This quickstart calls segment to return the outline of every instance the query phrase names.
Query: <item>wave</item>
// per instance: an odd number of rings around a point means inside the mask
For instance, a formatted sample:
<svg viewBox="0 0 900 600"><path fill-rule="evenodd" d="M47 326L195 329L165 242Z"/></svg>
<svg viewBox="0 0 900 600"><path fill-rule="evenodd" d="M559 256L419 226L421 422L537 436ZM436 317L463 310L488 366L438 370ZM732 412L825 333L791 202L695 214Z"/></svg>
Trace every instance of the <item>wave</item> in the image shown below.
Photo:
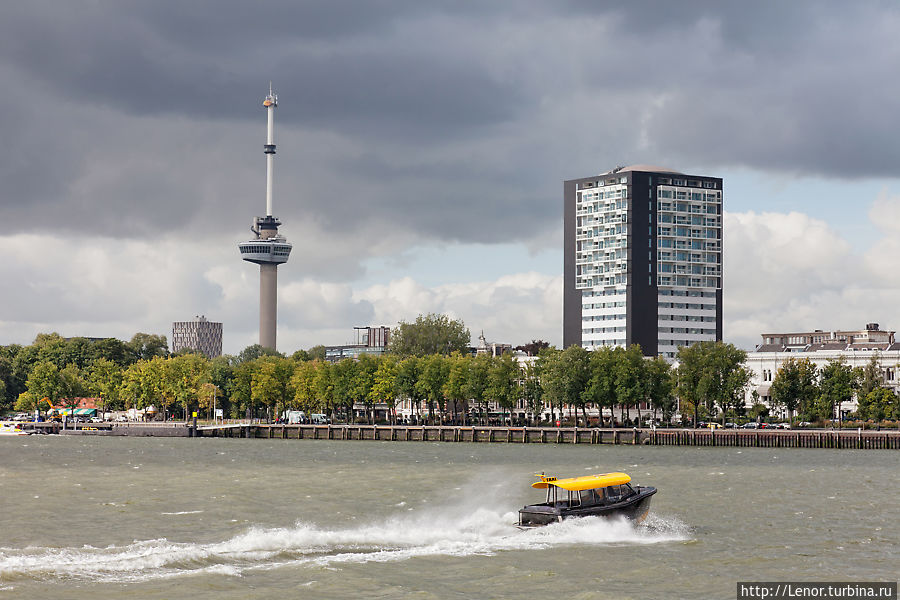
<svg viewBox="0 0 900 600"><path fill-rule="evenodd" d="M293 527L277 528L254 527L225 541L209 543L174 542L163 538L135 542L124 546L51 548L0 549L0 582L23 580L69 579L108 582L131 582L214 573L239 577L246 571L266 570L293 565L327 566L351 563L403 561L418 557L488 555L500 552L537 550L567 545L599 545L652 544L690 540L690 529L677 519L650 515L641 526L624 520L593 518L575 519L523 531L515 527L516 513L495 511L479 508L462 517L430 511L417 517L405 515L358 527L342 529L325 529L309 523L297 522Z"/></svg>

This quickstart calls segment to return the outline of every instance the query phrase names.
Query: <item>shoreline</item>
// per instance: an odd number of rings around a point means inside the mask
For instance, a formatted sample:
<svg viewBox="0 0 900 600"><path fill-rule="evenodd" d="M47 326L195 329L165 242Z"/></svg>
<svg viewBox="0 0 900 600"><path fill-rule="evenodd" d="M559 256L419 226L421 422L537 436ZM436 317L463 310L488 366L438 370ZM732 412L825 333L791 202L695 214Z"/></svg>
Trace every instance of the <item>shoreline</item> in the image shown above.
<svg viewBox="0 0 900 600"><path fill-rule="evenodd" d="M247 439L295 439L357 441L459 442L470 443L626 445L731 447L860 449L883 450L900 450L900 430L730 430L546 427L483 426L363 425L253 424L197 425L181 422L163 423L115 423L87 424L71 429L62 429L58 423L22 423L25 429L47 434L152 437L238 438Z"/></svg>

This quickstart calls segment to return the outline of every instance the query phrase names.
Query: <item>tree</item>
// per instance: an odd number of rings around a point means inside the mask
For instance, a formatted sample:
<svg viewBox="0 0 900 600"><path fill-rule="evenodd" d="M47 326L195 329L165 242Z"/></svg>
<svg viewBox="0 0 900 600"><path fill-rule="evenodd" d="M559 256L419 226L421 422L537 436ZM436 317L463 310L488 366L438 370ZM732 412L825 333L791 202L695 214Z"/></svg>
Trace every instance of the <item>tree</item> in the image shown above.
<svg viewBox="0 0 900 600"><path fill-rule="evenodd" d="M293 362L281 356L267 355L255 360L256 366L251 376L251 400L255 403L266 407L267 416L271 419L273 411L276 415L282 412L285 405L285 400L294 398L290 386L290 382L293 375Z"/></svg>
<svg viewBox="0 0 900 600"><path fill-rule="evenodd" d="M615 347L614 352L619 356L616 364L615 379L616 399L624 414L630 406L639 406L646 396L644 383L645 369L643 354L638 344L633 344L627 348ZM622 422L626 420L623 415Z"/></svg>
<svg viewBox="0 0 900 600"><path fill-rule="evenodd" d="M828 420L834 417L835 408L837 409L839 424L842 420L841 405L851 400L855 391L858 386L857 375L851 367L847 365L843 356L830 360L820 371L820 382L819 413Z"/></svg>
<svg viewBox="0 0 900 600"><path fill-rule="evenodd" d="M485 393L491 362L491 357L486 354L479 354L468 360L468 369L467 378L462 391L464 396L472 401L475 406L479 406L481 414L486 418L488 412L485 399Z"/></svg>
<svg viewBox="0 0 900 600"><path fill-rule="evenodd" d="M353 404L362 404L365 408L367 423L374 423L374 405L372 393L372 389L374 382L374 375L378 366L378 360L370 354L364 353L359 356L350 390L350 396Z"/></svg>
<svg viewBox="0 0 900 600"><path fill-rule="evenodd" d="M421 370L421 360L417 357L411 356L400 361L398 365L398 369L396 382L398 395L409 399L416 412L417 416L421 417L421 402L423 398L417 385Z"/></svg>
<svg viewBox="0 0 900 600"><path fill-rule="evenodd" d="M683 407L688 406L693 410L694 427L699 420L699 409L701 405L707 410L712 410L717 406L721 408L723 421L728 410L734 408L743 403L743 397L750 380L750 373L743 365L746 359L746 352L729 343L705 341L688 346L679 347L677 356L679 364L676 377L676 388Z"/></svg>
<svg viewBox="0 0 900 600"><path fill-rule="evenodd" d="M242 350L236 358L236 362L239 364L256 360L264 356L283 356L282 354L273 349L262 346L259 344L253 344Z"/></svg>
<svg viewBox="0 0 900 600"><path fill-rule="evenodd" d="M16 400L14 407L16 411L31 412L38 410L45 411L51 408L49 401L45 398L37 398L31 393L26 391L21 393Z"/></svg>
<svg viewBox="0 0 900 600"><path fill-rule="evenodd" d="M353 400L353 389L355 382L357 363L352 359L346 358L333 365L332 373L334 403L350 418L352 418Z"/></svg>
<svg viewBox="0 0 900 600"><path fill-rule="evenodd" d="M783 363L776 373L770 389L773 401L777 405L781 406L787 411L789 420L793 422L793 413L799 408L803 413L811 406L818 394L818 387L817 383L818 375L817 368L807 359L796 360L790 358Z"/></svg>
<svg viewBox="0 0 900 600"><path fill-rule="evenodd" d="M174 393L175 401L181 403L185 420L189 418L194 408L199 408L201 397L201 390L203 385L210 382L210 367L208 359L203 355L194 351L190 353L169 358L167 362L168 385Z"/></svg>
<svg viewBox="0 0 900 600"><path fill-rule="evenodd" d="M443 392L445 397L452 402L452 415L455 422L460 411L460 405L462 406L463 424L466 422L467 404L467 385L469 377L469 370L471 358L456 352L448 360L448 373Z"/></svg>
<svg viewBox="0 0 900 600"><path fill-rule="evenodd" d="M86 381L91 394L96 394L100 399L101 412L105 412L109 405L118 406L119 392L123 376L123 370L119 365L106 358L102 358L95 360L88 371Z"/></svg>
<svg viewBox="0 0 900 600"><path fill-rule="evenodd" d="M589 352L580 346L574 345L563 351L552 349L546 350L540 354L542 378L542 386L544 397L551 405L551 415L553 415L553 407L557 407L562 418L564 406L575 407L581 407L586 419L586 412L585 407L589 397L584 393L588 387L590 379L590 371Z"/></svg>
<svg viewBox="0 0 900 600"><path fill-rule="evenodd" d="M505 409L509 417L510 424L512 424L512 411L515 406L519 396L519 384L520 372L518 363L512 355L508 353L493 359L488 376L488 383L484 394L492 401L496 402L501 410Z"/></svg>
<svg viewBox="0 0 900 600"><path fill-rule="evenodd" d="M444 357L438 354L433 354L422 359L420 376L415 386L418 394L428 402L429 419L434 423L434 411L436 404L443 415L444 399L443 391L449 372L449 366Z"/></svg>
<svg viewBox="0 0 900 600"><path fill-rule="evenodd" d="M296 366L291 382L292 387L294 390L294 400L299 408L309 414L316 411L318 407L316 383L317 369L320 363L317 361L305 361Z"/></svg>
<svg viewBox="0 0 900 600"><path fill-rule="evenodd" d="M858 397L865 397L883 384L883 377L880 365L880 355L876 352L865 366L855 370L855 375L858 382Z"/></svg>
<svg viewBox="0 0 900 600"><path fill-rule="evenodd" d="M316 374L314 383L317 400L317 405L323 407L331 418L333 416L335 405L334 387L333 374L334 370L332 364L324 361L316 360Z"/></svg>
<svg viewBox="0 0 900 600"><path fill-rule="evenodd" d="M47 361L36 364L27 381L27 391L35 399L41 399L46 398L51 405L56 405L61 398L64 397L64 385L57 366L51 362Z"/></svg>
<svg viewBox="0 0 900 600"><path fill-rule="evenodd" d="M863 397L861 390L858 397L859 404L858 409L858 413L861 418L865 420L871 419L877 423L884 420L888 416L893 414L894 410L894 406L897 402L897 397L892 390L884 387L876 387Z"/></svg>
<svg viewBox="0 0 900 600"><path fill-rule="evenodd" d="M373 381L371 389L369 393L369 401L373 404L383 404L387 406L391 424L396 424L396 409L398 364L395 358L391 356L387 356L379 360L377 368L373 376Z"/></svg>
<svg viewBox="0 0 900 600"><path fill-rule="evenodd" d="M538 356L542 350L549 348L549 343L541 340L532 340L530 343L515 347L515 350L525 352L529 356Z"/></svg>
<svg viewBox="0 0 900 600"><path fill-rule="evenodd" d="M663 420L669 422L674 413L676 405L673 395L673 381L671 365L660 355L646 361L645 366L645 392L653 408L655 419L657 410L661 410Z"/></svg>
<svg viewBox="0 0 900 600"><path fill-rule="evenodd" d="M231 412L232 417L239 418L243 417L248 418L252 417L254 406L252 396L252 382L253 374L257 367L257 363L254 361L238 363L234 368L228 388Z"/></svg>
<svg viewBox="0 0 900 600"><path fill-rule="evenodd" d="M469 346L471 338L470 333L461 320L452 320L447 315L430 313L426 316L419 315L413 324L400 321L397 327L391 331L388 352L403 357L413 356L422 357L437 354L449 356L454 351L465 352Z"/></svg>
<svg viewBox="0 0 900 600"><path fill-rule="evenodd" d="M310 348L307 352L309 360L316 360L325 361L326 357L326 351L325 346L321 345L317 345Z"/></svg>
<svg viewBox="0 0 900 600"><path fill-rule="evenodd" d="M168 345L166 336L153 334L141 333L136 333L126 345L131 352L135 361L140 360L149 360L155 357L164 358L168 356Z"/></svg>
<svg viewBox="0 0 900 600"><path fill-rule="evenodd" d="M207 419L215 418L215 414L211 414L211 411L217 408L216 401L221 394L221 389L212 382L206 382L200 385L198 400L198 409L206 409Z"/></svg>
<svg viewBox="0 0 900 600"><path fill-rule="evenodd" d="M125 342L114 338L106 338L93 342L92 346L93 362L100 360L106 360L122 368L126 367L135 361L135 355Z"/></svg>
<svg viewBox="0 0 900 600"><path fill-rule="evenodd" d="M532 421L541 421L542 405L541 374L539 361L530 361L525 363L522 373L522 397L526 410L531 416Z"/></svg>
<svg viewBox="0 0 900 600"><path fill-rule="evenodd" d="M601 425L603 421L603 408L612 409L616 402L617 397L616 390L616 382L617 364L619 357L611 347L603 346L590 353L589 360L589 379L584 392L584 401L597 407Z"/></svg>

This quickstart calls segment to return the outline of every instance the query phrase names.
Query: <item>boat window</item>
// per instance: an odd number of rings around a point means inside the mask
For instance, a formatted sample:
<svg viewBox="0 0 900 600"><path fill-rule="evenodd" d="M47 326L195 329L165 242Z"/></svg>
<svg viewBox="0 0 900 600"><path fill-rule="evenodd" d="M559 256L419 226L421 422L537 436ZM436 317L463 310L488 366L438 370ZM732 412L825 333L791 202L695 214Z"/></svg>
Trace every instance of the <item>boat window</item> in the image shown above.
<svg viewBox="0 0 900 600"><path fill-rule="evenodd" d="M608 502L617 502L629 496L634 493L632 488L627 483L622 485L617 485L606 487L606 498Z"/></svg>
<svg viewBox="0 0 900 600"><path fill-rule="evenodd" d="M587 490L582 490L580 493L580 501L582 505L594 505L597 501L593 488Z"/></svg>

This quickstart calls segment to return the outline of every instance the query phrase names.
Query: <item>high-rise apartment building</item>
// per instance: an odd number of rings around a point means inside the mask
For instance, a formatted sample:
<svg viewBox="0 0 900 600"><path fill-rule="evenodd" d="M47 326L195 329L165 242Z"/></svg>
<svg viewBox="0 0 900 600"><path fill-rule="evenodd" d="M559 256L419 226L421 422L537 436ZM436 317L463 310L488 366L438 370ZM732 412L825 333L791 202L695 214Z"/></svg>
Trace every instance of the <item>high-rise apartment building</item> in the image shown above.
<svg viewBox="0 0 900 600"><path fill-rule="evenodd" d="M210 358L214 358L222 355L222 343L223 327L222 323L208 321L205 316L196 316L193 321L183 322L173 322L172 351L176 353L184 349L190 349L198 351Z"/></svg>
<svg viewBox="0 0 900 600"><path fill-rule="evenodd" d="M673 358L679 346L722 339L722 178L689 175L657 167L636 164L600 175L564 181L564 275L563 346L579 344L586 348L639 344L645 354Z"/></svg>

